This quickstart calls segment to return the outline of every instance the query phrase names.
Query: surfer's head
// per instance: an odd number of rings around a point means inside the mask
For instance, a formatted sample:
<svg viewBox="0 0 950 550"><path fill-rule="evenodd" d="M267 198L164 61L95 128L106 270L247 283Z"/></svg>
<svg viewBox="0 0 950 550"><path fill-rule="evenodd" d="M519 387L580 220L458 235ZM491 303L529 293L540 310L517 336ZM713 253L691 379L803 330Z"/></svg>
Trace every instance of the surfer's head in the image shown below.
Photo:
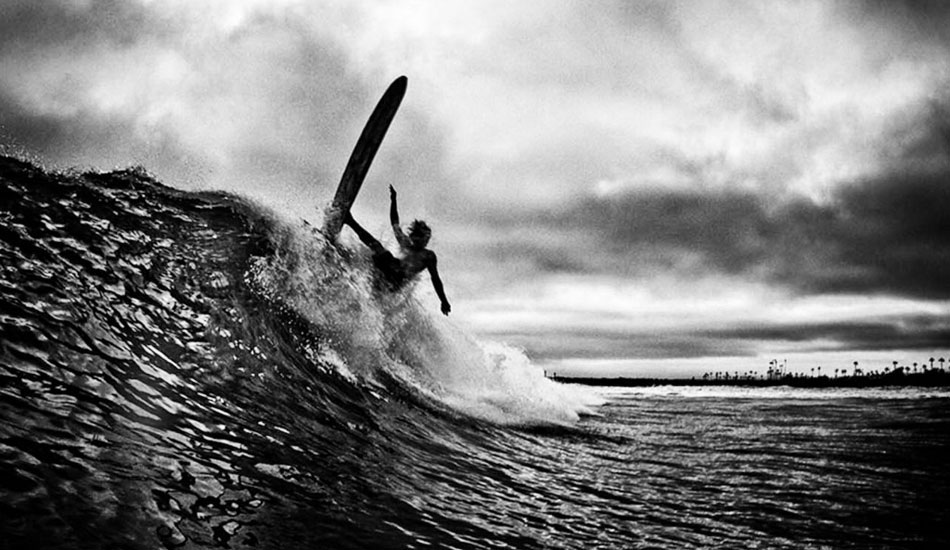
<svg viewBox="0 0 950 550"><path fill-rule="evenodd" d="M414 247L419 248L425 248L431 237L431 230L425 221L415 220L409 225L409 232L408 236Z"/></svg>

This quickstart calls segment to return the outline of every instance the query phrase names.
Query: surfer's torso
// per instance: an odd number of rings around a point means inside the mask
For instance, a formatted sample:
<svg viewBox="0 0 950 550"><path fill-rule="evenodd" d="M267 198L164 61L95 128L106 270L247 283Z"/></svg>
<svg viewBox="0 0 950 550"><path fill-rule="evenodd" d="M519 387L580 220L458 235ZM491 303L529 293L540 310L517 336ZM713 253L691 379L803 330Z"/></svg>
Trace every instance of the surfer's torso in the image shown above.
<svg viewBox="0 0 950 550"><path fill-rule="evenodd" d="M401 288L414 279L418 274L427 269L432 265L435 255L431 250L408 248L401 246L401 257L397 258L386 249L373 254L374 263L381 274L383 279L391 289L396 290Z"/></svg>
<svg viewBox="0 0 950 550"><path fill-rule="evenodd" d="M436 254L426 247L431 236L431 231L426 223L416 219L410 227L410 235L406 235L400 226L396 203L396 190L390 186L391 202L390 218L394 234L402 252L402 258L397 258L390 252L374 237L357 223L349 212L344 213L344 223L351 227L363 243L370 247L373 252L372 260L377 270L375 281L376 288L386 288L395 292L412 280L423 270L429 271L433 286L441 302L440 309L445 316L449 314L451 307L446 297L438 271Z"/></svg>
<svg viewBox="0 0 950 550"><path fill-rule="evenodd" d="M403 254L401 261L407 279L412 279L424 270L428 268L431 263L434 253L426 248L422 250L403 250Z"/></svg>

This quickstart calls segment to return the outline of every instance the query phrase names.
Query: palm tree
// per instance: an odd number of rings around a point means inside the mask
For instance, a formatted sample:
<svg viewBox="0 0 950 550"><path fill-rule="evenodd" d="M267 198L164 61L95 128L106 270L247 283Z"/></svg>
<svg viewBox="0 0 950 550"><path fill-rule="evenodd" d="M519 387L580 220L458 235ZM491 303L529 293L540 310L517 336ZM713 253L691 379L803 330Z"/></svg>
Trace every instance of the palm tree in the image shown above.
<svg viewBox="0 0 950 550"><path fill-rule="evenodd" d="M929 357L930 367L932 370L933 368L933 364L935 359L932 356L930 359Z"/></svg>
<svg viewBox="0 0 950 550"><path fill-rule="evenodd" d="M859 361L855 361L853 362L854 370L854 376L857 376L858 370Z"/></svg>
<svg viewBox="0 0 950 550"><path fill-rule="evenodd" d="M941 370L943 370L945 359L942 357L937 360L939 361Z"/></svg>

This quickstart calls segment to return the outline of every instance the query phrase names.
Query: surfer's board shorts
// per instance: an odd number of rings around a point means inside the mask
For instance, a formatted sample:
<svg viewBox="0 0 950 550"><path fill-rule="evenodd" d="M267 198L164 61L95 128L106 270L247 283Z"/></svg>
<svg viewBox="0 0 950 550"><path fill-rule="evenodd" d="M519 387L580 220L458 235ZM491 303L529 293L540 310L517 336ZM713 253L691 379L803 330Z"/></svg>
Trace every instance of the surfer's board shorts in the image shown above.
<svg viewBox="0 0 950 550"><path fill-rule="evenodd" d="M397 290L403 286L406 282L405 271L401 261L390 252L384 249L373 254L372 259L378 273L377 281L382 283L386 286L388 290Z"/></svg>

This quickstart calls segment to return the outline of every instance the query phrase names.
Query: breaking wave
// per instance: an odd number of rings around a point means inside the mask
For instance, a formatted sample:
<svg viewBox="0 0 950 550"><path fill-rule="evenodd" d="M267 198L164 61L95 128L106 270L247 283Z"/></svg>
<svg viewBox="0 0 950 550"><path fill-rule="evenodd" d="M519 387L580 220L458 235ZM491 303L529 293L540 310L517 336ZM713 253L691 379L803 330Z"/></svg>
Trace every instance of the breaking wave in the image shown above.
<svg viewBox="0 0 950 550"><path fill-rule="evenodd" d="M455 468L480 466L441 463L446 452L461 457L489 443L491 430L567 428L597 400L578 389L553 383L520 351L501 343L483 342L421 305L410 292L383 296L372 289L370 263L360 251L330 246L316 229L228 193L184 192L160 184L139 168L109 173L53 173L15 158L0 157L0 335L0 400L4 496L0 505L0 524L13 538L56 548L83 545L83 537L107 537L112 543L182 545L254 545L268 535L267 516L283 513L281 525L307 520L307 504L324 503L312 541L357 546L382 540L420 540L402 532L405 515L421 470L398 468L406 462L429 464L426 476L446 477Z"/></svg>

